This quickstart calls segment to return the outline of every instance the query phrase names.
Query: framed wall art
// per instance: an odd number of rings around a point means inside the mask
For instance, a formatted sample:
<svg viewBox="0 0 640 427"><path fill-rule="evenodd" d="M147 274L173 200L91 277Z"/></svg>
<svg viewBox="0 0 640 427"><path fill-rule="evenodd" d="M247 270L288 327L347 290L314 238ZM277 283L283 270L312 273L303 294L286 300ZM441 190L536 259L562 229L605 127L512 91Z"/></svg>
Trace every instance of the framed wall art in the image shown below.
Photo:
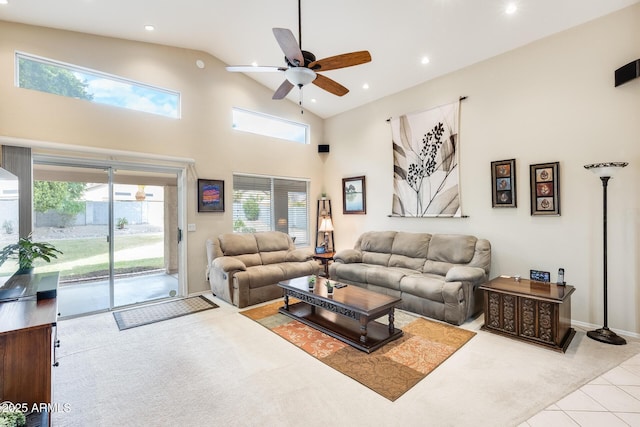
<svg viewBox="0 0 640 427"><path fill-rule="evenodd" d="M222 180L198 179L198 212L224 212L224 181Z"/></svg>
<svg viewBox="0 0 640 427"><path fill-rule="evenodd" d="M343 214L366 214L366 195L365 176L358 176L360 177L343 178L342 182L343 190Z"/></svg>
<svg viewBox="0 0 640 427"><path fill-rule="evenodd" d="M508 160L504 160L491 162L492 196L492 207L517 207L516 186L516 170L515 159L510 159Z"/></svg>
<svg viewBox="0 0 640 427"><path fill-rule="evenodd" d="M534 164L530 165L531 209L531 215L560 216L560 195L559 172L559 162L550 163Z"/></svg>

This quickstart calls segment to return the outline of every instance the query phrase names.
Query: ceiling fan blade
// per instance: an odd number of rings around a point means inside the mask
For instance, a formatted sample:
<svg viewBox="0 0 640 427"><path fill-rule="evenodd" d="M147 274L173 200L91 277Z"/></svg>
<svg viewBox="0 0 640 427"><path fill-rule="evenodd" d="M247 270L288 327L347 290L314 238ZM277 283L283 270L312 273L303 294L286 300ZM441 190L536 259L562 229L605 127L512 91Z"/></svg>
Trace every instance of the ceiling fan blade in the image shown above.
<svg viewBox="0 0 640 427"><path fill-rule="evenodd" d="M294 86L292 83L285 79L285 80L276 91L272 97L272 99L277 100L285 98L290 91L291 91Z"/></svg>
<svg viewBox="0 0 640 427"><path fill-rule="evenodd" d="M271 66L258 66L245 65L241 66L227 66L225 70L232 72L269 72L284 71L288 68L283 67Z"/></svg>
<svg viewBox="0 0 640 427"><path fill-rule="evenodd" d="M308 67L316 71L326 71L331 70L363 64L371 61L371 54L367 51L358 51L334 56L311 62Z"/></svg>
<svg viewBox="0 0 640 427"><path fill-rule="evenodd" d="M339 96L343 96L349 92L349 90L335 81L322 75L317 74L317 78L312 82L317 86L335 95Z"/></svg>
<svg viewBox="0 0 640 427"><path fill-rule="evenodd" d="M280 47L291 64L295 66L304 66L304 58L301 50L293 34L289 29L279 28L273 28L273 33Z"/></svg>

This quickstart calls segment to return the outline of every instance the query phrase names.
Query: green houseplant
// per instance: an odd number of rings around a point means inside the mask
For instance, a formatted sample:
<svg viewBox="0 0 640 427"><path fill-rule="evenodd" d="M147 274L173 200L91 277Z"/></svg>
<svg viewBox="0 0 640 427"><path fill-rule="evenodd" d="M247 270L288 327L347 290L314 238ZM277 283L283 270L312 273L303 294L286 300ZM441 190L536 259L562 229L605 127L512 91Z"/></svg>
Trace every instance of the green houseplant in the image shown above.
<svg viewBox="0 0 640 427"><path fill-rule="evenodd" d="M49 263L53 257L57 259L57 254L63 254L60 250L56 249L52 244L44 242L33 242L31 233L26 237L21 237L18 242L5 246L0 253L0 266L10 258L17 259L19 264L19 269L16 274L24 274L32 271L35 260L41 259Z"/></svg>

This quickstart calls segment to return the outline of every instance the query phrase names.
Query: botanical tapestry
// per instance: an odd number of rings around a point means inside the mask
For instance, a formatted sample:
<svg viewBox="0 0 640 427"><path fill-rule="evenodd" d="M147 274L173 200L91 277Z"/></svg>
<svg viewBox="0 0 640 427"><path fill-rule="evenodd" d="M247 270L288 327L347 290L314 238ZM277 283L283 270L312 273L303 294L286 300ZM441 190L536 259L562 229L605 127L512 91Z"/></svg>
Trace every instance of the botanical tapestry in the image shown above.
<svg viewBox="0 0 640 427"><path fill-rule="evenodd" d="M461 211L459 189L459 159L458 122L460 101L418 113L403 115L398 118L391 119L392 136L394 159L394 187L392 215L407 217L461 217Z"/></svg>

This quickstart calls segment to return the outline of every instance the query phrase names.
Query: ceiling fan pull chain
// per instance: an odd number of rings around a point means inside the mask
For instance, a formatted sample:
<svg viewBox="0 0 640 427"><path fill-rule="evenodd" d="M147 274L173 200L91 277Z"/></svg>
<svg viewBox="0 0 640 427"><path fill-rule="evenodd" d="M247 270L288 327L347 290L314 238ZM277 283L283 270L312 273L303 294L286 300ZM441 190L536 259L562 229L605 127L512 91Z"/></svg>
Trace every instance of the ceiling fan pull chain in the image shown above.
<svg viewBox="0 0 640 427"><path fill-rule="evenodd" d="M299 94L299 103L301 110L301 115L304 114L303 103L303 91L302 87L300 87Z"/></svg>

